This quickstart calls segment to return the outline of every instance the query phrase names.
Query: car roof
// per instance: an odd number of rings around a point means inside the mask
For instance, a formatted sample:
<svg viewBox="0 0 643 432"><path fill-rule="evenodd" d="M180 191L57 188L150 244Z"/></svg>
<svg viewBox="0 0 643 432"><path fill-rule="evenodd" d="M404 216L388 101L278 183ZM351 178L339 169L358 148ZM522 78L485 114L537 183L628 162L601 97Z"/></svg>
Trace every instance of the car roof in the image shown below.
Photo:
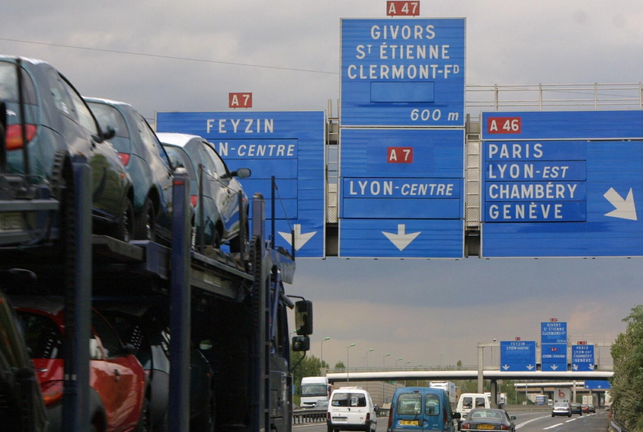
<svg viewBox="0 0 643 432"><path fill-rule="evenodd" d="M59 315L64 308L64 302L62 297L54 296L22 296L19 295L15 296L11 296L11 300L15 309L33 309L40 310L55 316Z"/></svg>
<svg viewBox="0 0 643 432"><path fill-rule="evenodd" d="M197 135L184 134L180 133L174 133L161 132L157 133L158 139L164 144L168 144L183 147L189 143L192 140L196 138L202 140L204 139Z"/></svg>
<svg viewBox="0 0 643 432"><path fill-rule="evenodd" d="M111 100L103 98L89 97L83 96L83 99L87 102L95 102L102 103L110 105L116 105L131 106L129 103L118 101Z"/></svg>
<svg viewBox="0 0 643 432"><path fill-rule="evenodd" d="M49 65L49 63L43 60L30 58L27 57L17 56L0 55L0 60L5 61L14 61L19 58L24 62L28 62L35 65L40 64L45 64Z"/></svg>

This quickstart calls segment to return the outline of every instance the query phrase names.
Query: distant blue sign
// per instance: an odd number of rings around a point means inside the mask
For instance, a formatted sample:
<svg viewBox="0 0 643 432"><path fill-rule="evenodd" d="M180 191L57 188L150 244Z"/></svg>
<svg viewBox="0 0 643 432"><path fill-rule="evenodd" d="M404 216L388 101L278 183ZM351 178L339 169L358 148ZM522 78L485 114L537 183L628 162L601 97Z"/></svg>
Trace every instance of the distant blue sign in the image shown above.
<svg viewBox="0 0 643 432"><path fill-rule="evenodd" d="M567 322L559 322L541 322L541 344L567 344Z"/></svg>
<svg viewBox="0 0 643 432"><path fill-rule="evenodd" d="M586 389L599 390L607 390L611 389L611 385L609 381L605 380L585 380L584 384L584 388Z"/></svg>
<svg viewBox="0 0 643 432"><path fill-rule="evenodd" d="M536 341L501 341L500 346L500 365L501 371L536 371Z"/></svg>
<svg viewBox="0 0 643 432"><path fill-rule="evenodd" d="M276 193L276 245L290 250L292 241L291 230L295 232L295 244L298 257L325 257L325 117L323 112L268 112L237 111L233 112L158 112L156 124L158 132L174 132L201 136L212 144L231 170L246 167L252 170L251 177L241 181L250 199L255 192L263 193L266 205L267 228L270 229L271 202L271 177L275 176L278 189Z"/></svg>
<svg viewBox="0 0 643 432"><path fill-rule="evenodd" d="M594 345L572 345L572 371L593 371L595 363L594 349Z"/></svg>
<svg viewBox="0 0 643 432"><path fill-rule="evenodd" d="M465 19L431 19L417 18L413 19L342 19L341 24L341 126L395 126L418 127L464 126L465 78Z"/></svg>
<svg viewBox="0 0 643 432"><path fill-rule="evenodd" d="M341 129L340 171L341 175L340 194L339 254L343 257L370 257L461 258L464 252L463 210L464 204L464 130L398 129Z"/></svg>
<svg viewBox="0 0 643 432"><path fill-rule="evenodd" d="M482 255L486 257L643 256L643 167L640 162L643 157L643 111L536 112L482 113L483 154Z"/></svg>
<svg viewBox="0 0 643 432"><path fill-rule="evenodd" d="M541 367L542 371L548 371L567 372L567 344L541 344Z"/></svg>

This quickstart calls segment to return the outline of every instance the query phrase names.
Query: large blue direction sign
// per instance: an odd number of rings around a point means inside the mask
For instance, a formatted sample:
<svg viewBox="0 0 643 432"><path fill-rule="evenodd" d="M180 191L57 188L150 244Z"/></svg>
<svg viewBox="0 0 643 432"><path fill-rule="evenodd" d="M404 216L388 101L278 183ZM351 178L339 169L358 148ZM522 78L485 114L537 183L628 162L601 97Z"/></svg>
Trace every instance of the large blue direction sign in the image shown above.
<svg viewBox="0 0 643 432"><path fill-rule="evenodd" d="M501 341L500 346L500 365L501 371L536 371L536 341Z"/></svg>
<svg viewBox="0 0 643 432"><path fill-rule="evenodd" d="M595 362L594 349L594 345L572 345L572 371L593 371Z"/></svg>
<svg viewBox="0 0 643 432"><path fill-rule="evenodd" d="M398 126L413 127L464 126L465 80L465 19L342 19L341 24L341 126Z"/></svg>
<svg viewBox="0 0 643 432"><path fill-rule="evenodd" d="M549 321L551 322L541 322L541 344L567 344L567 322Z"/></svg>
<svg viewBox="0 0 643 432"><path fill-rule="evenodd" d="M550 372L554 371L561 372L567 372L567 344L541 344L541 370Z"/></svg>
<svg viewBox="0 0 643 432"><path fill-rule="evenodd" d="M341 129L340 176L340 211L339 254L344 257L443 258L459 258L463 256L464 158L464 130L368 129Z"/></svg>
<svg viewBox="0 0 643 432"><path fill-rule="evenodd" d="M222 157L231 170L246 167L252 170L251 178L241 180L245 192L250 196L259 191L266 199L266 218L271 219L271 177L275 176L278 189L275 210L276 218L276 244L290 250L292 241L291 230L295 232L295 247L298 257L324 257L325 250L325 117L323 112L235 112L158 112L156 122L158 131L198 135L208 140ZM267 219L267 229L270 234L270 221Z"/></svg>
<svg viewBox="0 0 643 432"><path fill-rule="evenodd" d="M482 220L482 255L486 257L625 256L643 256L643 111L591 111L587 112L541 112L483 113Z"/></svg>
<svg viewBox="0 0 643 432"><path fill-rule="evenodd" d="M607 390L611 389L611 385L609 381L605 380L586 380L584 383L584 388L586 389L599 390Z"/></svg>

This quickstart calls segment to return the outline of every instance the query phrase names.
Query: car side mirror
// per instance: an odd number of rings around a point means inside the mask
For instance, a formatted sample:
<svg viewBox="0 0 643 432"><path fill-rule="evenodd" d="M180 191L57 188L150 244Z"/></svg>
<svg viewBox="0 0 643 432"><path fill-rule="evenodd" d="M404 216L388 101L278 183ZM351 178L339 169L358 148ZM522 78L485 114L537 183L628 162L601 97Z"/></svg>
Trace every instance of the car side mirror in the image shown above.
<svg viewBox="0 0 643 432"><path fill-rule="evenodd" d="M453 414L453 418L457 420L461 419L461 414L457 412Z"/></svg>
<svg viewBox="0 0 643 432"><path fill-rule="evenodd" d="M516 420L516 416L512 416L511 415L510 420Z"/></svg>
<svg viewBox="0 0 643 432"><path fill-rule="evenodd" d="M212 342L209 340L202 340L199 345L199 349L204 351L207 350L211 349L213 346Z"/></svg>
<svg viewBox="0 0 643 432"><path fill-rule="evenodd" d="M107 126L105 131L102 131L102 137L105 141L114 137L116 133L114 128L112 126L108 125Z"/></svg>
<svg viewBox="0 0 643 432"><path fill-rule="evenodd" d="M250 177L251 175L251 170L248 168L240 168L237 170L232 172L231 175L233 177L237 177L241 179Z"/></svg>
<svg viewBox="0 0 643 432"><path fill-rule="evenodd" d="M299 352L304 351L308 351L310 348L310 340L308 336L296 336L292 338L292 350L295 351Z"/></svg>
<svg viewBox="0 0 643 432"><path fill-rule="evenodd" d="M302 335L307 336L313 334L313 305L311 301L305 300L300 300L295 303L295 321L296 331L297 335Z"/></svg>

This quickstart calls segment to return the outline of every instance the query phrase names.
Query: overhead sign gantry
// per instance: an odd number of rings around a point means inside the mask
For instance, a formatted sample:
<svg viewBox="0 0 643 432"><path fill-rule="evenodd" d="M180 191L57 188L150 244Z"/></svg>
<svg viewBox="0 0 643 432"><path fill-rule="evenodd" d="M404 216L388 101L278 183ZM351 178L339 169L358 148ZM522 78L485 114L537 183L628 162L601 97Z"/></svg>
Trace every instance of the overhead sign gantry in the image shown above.
<svg viewBox="0 0 643 432"><path fill-rule="evenodd" d="M343 19L342 24L342 59L340 133L340 197L339 256L346 257L435 258L461 258L464 252L464 165L465 19Z"/></svg>
<svg viewBox="0 0 643 432"><path fill-rule="evenodd" d="M643 110L628 111L540 112L503 112L483 113L481 123L483 144L482 207L482 257L575 257L598 256L643 256L643 223L641 219L643 195Z"/></svg>

